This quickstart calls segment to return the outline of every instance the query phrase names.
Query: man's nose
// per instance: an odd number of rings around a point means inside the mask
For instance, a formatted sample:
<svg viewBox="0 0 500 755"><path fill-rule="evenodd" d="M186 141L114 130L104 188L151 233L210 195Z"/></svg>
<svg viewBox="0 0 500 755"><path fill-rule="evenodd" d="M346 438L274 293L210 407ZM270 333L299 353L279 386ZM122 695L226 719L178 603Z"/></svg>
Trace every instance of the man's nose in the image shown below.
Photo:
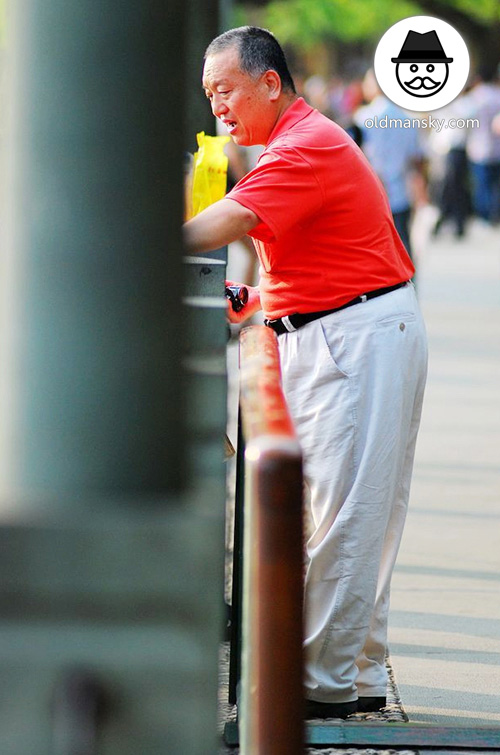
<svg viewBox="0 0 500 755"><path fill-rule="evenodd" d="M212 97L212 111L215 116L219 117L226 112L227 112L228 108L221 97L214 94Z"/></svg>

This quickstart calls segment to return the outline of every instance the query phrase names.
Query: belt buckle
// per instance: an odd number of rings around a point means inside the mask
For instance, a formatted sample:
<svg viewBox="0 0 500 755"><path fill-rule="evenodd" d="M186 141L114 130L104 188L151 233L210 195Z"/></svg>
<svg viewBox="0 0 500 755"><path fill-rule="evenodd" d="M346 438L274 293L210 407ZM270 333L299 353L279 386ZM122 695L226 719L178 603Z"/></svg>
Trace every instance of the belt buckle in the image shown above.
<svg viewBox="0 0 500 755"><path fill-rule="evenodd" d="M283 318L277 318L273 320L265 319L264 324L268 327L270 327L273 331L279 335L283 334L287 332L292 332L296 329L291 325L291 329L288 328L286 322L288 319L287 315Z"/></svg>
<svg viewBox="0 0 500 755"><path fill-rule="evenodd" d="M292 323L290 319L291 316L287 315L280 318L282 324L285 328L287 332L291 333L296 331L298 329Z"/></svg>

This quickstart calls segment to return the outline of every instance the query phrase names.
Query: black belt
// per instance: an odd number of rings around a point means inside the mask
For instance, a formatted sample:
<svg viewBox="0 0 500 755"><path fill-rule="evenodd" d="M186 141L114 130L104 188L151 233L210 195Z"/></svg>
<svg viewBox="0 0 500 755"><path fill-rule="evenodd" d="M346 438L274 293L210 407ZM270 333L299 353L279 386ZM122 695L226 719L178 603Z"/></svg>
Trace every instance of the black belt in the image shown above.
<svg viewBox="0 0 500 755"><path fill-rule="evenodd" d="M404 281L395 285L370 291L355 298L343 305L339 307L327 310L302 314L297 313L285 317L272 320L265 319L264 324L273 329L278 335L294 331L306 324L322 317L366 301L394 291L407 285L408 281ZM290 327L286 327L288 323Z"/></svg>

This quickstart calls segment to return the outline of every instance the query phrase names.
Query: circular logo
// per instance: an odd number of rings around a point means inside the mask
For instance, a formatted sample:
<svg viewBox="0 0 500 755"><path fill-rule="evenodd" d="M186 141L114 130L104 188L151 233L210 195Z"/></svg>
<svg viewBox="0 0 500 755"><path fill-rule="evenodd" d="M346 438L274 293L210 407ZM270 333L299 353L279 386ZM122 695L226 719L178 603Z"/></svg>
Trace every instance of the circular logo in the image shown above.
<svg viewBox="0 0 500 755"><path fill-rule="evenodd" d="M453 100L462 91L468 78L470 61L466 44L460 34L449 24L441 19L425 16L414 16L402 20L393 25L382 37L375 52L374 69L379 86L389 99L407 110L430 111L443 107Z"/></svg>

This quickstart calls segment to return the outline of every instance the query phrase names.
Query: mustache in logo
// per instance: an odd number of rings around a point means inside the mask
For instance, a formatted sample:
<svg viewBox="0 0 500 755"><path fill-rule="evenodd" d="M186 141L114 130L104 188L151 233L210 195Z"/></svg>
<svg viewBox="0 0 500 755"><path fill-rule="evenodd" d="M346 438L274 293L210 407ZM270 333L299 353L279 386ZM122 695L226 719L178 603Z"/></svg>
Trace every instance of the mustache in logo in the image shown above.
<svg viewBox="0 0 500 755"><path fill-rule="evenodd" d="M439 85L439 82L434 81L433 79L427 76L423 77L416 76L410 81L404 83L407 87L415 89L423 88L429 90L434 88Z"/></svg>

